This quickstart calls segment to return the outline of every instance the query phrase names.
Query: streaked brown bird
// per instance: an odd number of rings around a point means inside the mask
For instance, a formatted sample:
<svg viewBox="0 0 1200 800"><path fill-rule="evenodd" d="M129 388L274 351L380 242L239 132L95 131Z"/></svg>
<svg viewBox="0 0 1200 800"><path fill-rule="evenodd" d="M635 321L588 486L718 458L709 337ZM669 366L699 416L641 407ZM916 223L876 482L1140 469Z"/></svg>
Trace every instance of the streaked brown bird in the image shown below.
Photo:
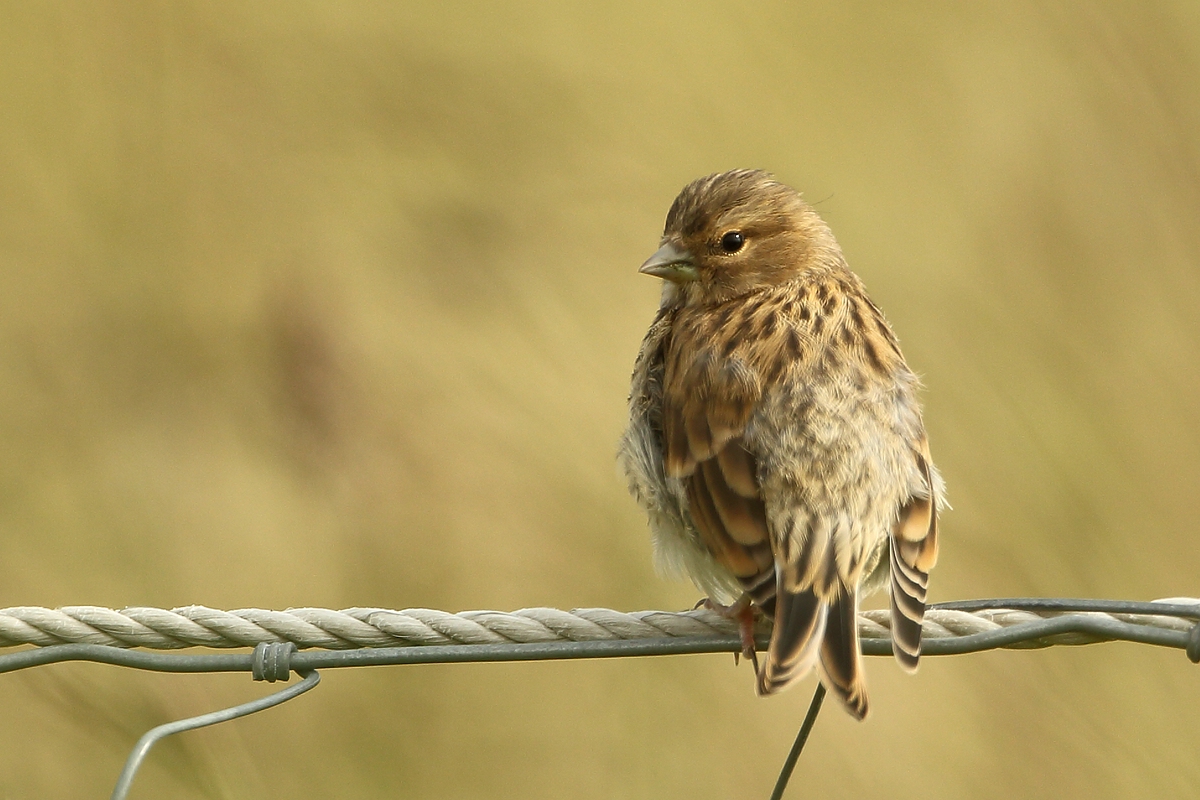
<svg viewBox="0 0 1200 800"><path fill-rule="evenodd" d="M629 426L621 442L620 458L634 496L648 513L659 565L685 573L713 600L744 611L751 604L775 620L768 651L756 678L759 695L775 693L816 667L823 683L860 720L869 710L856 621L859 596L890 582L893 650L902 668L914 671L919 660L928 575L937 558L937 516L944 488L930 456L917 395L918 380L906 364L890 326L848 266L830 229L798 193L759 170L738 170L700 178L684 188L669 210L661 245L639 271L664 279L661 305L638 354L632 379Z"/></svg>

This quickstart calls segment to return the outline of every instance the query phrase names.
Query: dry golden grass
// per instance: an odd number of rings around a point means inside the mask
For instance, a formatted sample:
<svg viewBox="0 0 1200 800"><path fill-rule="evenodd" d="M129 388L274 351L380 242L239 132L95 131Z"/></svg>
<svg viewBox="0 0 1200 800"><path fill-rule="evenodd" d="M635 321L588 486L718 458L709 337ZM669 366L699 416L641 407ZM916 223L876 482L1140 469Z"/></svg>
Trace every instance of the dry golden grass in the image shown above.
<svg viewBox="0 0 1200 800"><path fill-rule="evenodd" d="M630 366L659 290L635 269L654 248L669 201L688 179L732 166L768 167L816 201L924 376L932 444L952 499L932 599L1002 595L1149 597L1200 593L1200 402L1200 14L1190 1L1121 7L1078 2L945 5L912 12L834 3L592 7L555 5L95 3L6 6L0 25L0 606L58 604L494 608L530 606L685 607L696 592L653 575L647 531L612 464ZM808 701L806 688L763 702L725 656L594 663L393 668L328 673L320 690L279 710L160 745L135 785L135 797L431 797L765 798ZM831 710L820 722L796 779L813 796L1107 798L1188 796L1200 783L1197 674L1180 654L1133 645L927 660L913 679L884 659L869 661L874 714L861 726ZM0 797L103 797L139 732L161 721L225 705L262 691L243 676L158 677L85 664L1 676Z"/></svg>

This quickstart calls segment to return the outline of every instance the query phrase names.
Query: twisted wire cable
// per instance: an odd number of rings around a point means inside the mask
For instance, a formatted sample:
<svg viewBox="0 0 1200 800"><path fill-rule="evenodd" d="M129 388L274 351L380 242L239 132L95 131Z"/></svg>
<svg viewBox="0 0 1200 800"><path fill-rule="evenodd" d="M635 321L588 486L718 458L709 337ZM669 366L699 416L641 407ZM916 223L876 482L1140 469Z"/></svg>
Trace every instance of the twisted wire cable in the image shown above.
<svg viewBox="0 0 1200 800"><path fill-rule="evenodd" d="M197 605L168 610L139 607L116 610L93 606L71 606L59 608L17 607L0 610L0 647L94 645L115 649L241 648L292 641L301 650L354 651L345 653L298 653L296 664L311 668L364 664L592 657L739 650L736 623L712 610L620 612L601 608L574 609L531 608L508 612L482 610L455 613L423 608L396 610L373 608L220 611ZM1173 598L1151 602L1019 598L948 603L929 608L922 628L925 655L957 654L997 648L1029 648L1123 640L1180 648L1200 660L1200 598ZM860 612L859 627L865 655L890 654L890 613L879 610ZM27 651L0 656L0 672L14 656L24 656L29 665L49 662ZM769 623L763 622L756 634L763 643L769 635ZM132 663L111 653L102 659L114 663Z"/></svg>
<svg viewBox="0 0 1200 800"><path fill-rule="evenodd" d="M165 610L139 607L116 610L93 606L72 606L60 608L17 607L0 610L0 647L35 646L0 655L0 673L73 659L176 673L249 671L256 680L287 681L293 670L305 678L301 683L237 706L159 726L145 734L131 753L111 797L124 800L138 768L155 742L170 734L240 717L284 702L316 686L322 668L393 664L537 660L741 651L742 643L734 621L712 610L623 612L596 608L575 609L529 608L509 613L483 610L452 613L429 609L392 610L373 608L220 611L197 605ZM1123 640L1183 649L1192 663L1200 663L1200 598L1172 598L1150 602L1037 598L956 601L929 607L922 627L924 655L962 654L998 648L1032 648ZM858 622L864 654L891 654L890 611L861 611ZM780 797L819 710L824 690L819 687L772 797ZM196 648L255 648L254 653L168 654L145 651ZM765 649L770 626L764 620L756 632L757 644Z"/></svg>

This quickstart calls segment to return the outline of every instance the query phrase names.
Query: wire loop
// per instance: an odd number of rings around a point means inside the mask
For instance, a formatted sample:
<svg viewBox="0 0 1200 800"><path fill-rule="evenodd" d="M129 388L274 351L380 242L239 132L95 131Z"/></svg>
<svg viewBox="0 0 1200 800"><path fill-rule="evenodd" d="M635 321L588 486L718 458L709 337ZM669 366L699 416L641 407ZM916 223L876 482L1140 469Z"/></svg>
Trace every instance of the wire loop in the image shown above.
<svg viewBox="0 0 1200 800"><path fill-rule="evenodd" d="M1186 655L1192 663L1200 663L1200 622L1194 625L1189 633L1185 650Z"/></svg>

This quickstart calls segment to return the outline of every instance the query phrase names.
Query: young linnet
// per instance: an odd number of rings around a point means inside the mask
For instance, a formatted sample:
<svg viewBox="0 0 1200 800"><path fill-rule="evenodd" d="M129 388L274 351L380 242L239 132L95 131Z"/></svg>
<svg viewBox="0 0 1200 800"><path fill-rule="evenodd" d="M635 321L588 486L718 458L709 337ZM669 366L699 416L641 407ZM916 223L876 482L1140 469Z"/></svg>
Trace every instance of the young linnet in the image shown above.
<svg viewBox="0 0 1200 800"><path fill-rule="evenodd" d="M918 381L905 362L891 328L847 264L829 228L796 191L760 171L736 170L699 179L685 187L669 209L661 245L639 271L663 279L662 303L638 354L632 378L629 425L619 451L633 494L648 513L659 565L686 573L720 607L740 618L746 655L753 658L752 606L775 620L768 651L756 678L759 695L775 693L816 667L822 681L857 719L866 716L868 705L856 620L859 596L890 582L893 650L902 668L914 671L919 660L928 573L937 560L937 516L943 488L930 456L917 395Z"/></svg>

